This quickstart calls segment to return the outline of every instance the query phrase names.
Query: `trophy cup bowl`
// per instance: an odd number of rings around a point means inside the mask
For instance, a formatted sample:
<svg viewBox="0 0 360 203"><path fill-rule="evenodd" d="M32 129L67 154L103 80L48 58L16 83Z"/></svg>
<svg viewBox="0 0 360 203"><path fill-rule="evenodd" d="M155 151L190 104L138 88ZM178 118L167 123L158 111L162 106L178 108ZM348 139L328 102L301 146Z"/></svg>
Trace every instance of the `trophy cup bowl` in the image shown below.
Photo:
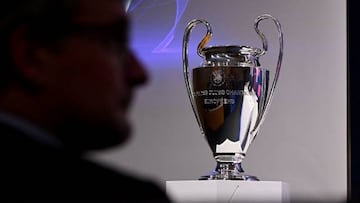
<svg viewBox="0 0 360 203"><path fill-rule="evenodd" d="M256 176L250 175L245 173L241 165L242 162L250 145L258 134L259 128L264 119L272 98L279 75L281 64L283 48L283 38L280 24L277 19L267 14L258 17L255 22L255 30L262 39L264 50L248 46L240 46L234 45L205 47L212 35L212 30L211 26L207 21L195 19L190 22L185 31L183 43L183 64L185 82L191 104L201 132L205 138L211 150L216 161L216 166L212 173L200 177L199 180L259 180ZM264 34L258 30L258 26L259 22L268 18L272 19L278 27L279 35L280 49L276 71L271 88L269 85L270 81L270 71L260 66L259 57L265 54L267 50L267 41ZM197 52L203 59L202 64L198 67L192 69L191 81L190 82L188 63L188 44L190 32L195 26L201 23L207 26L207 33L199 45Z"/></svg>

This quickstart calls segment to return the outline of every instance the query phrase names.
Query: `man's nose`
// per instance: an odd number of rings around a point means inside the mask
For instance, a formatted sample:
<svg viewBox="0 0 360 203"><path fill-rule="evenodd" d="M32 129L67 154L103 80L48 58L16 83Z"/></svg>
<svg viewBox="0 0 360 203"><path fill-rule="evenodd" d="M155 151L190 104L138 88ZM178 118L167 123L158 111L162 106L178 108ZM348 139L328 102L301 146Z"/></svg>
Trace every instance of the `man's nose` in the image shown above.
<svg viewBox="0 0 360 203"><path fill-rule="evenodd" d="M129 52L129 67L127 68L128 72L127 74L129 82L132 86L136 86L145 84L149 79L148 73L146 69L142 63L139 60L135 54L131 52L130 54Z"/></svg>

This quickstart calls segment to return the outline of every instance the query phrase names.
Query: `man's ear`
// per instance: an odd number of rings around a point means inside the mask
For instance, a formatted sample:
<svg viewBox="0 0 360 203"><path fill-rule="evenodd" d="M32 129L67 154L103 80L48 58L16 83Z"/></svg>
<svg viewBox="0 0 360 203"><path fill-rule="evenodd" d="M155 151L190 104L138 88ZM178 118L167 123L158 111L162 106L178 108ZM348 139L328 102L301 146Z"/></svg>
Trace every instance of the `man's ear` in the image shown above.
<svg viewBox="0 0 360 203"><path fill-rule="evenodd" d="M13 62L16 67L19 76L29 84L40 86L47 82L49 78L47 74L48 64L47 66L49 54L48 50L43 47L38 43L30 40L26 35L27 27L25 26L20 26L11 34L9 43L9 47Z"/></svg>

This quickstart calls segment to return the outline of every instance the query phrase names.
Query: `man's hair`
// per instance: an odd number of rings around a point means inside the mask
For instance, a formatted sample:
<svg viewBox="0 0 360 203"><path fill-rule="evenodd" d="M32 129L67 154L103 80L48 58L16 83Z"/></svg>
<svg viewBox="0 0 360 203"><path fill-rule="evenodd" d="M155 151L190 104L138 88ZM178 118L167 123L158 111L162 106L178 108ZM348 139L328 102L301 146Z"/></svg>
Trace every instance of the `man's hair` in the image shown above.
<svg viewBox="0 0 360 203"><path fill-rule="evenodd" d="M13 61L10 51L9 43L11 35L15 30L21 26L25 26L27 39L35 42L42 43L45 45L49 45L53 42L57 40L56 35L61 26L60 25L68 22L71 18L75 9L76 9L78 5L76 0L8 0L2 2L0 6L0 91L5 88L13 80L18 78L17 69Z"/></svg>

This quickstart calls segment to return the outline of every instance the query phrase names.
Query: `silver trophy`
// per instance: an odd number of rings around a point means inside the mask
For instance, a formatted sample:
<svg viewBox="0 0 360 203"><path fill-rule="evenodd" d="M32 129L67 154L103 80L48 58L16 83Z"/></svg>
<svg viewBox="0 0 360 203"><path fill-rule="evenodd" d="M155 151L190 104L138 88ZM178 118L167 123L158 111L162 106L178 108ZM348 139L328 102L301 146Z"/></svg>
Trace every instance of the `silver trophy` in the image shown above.
<svg viewBox="0 0 360 203"><path fill-rule="evenodd" d="M254 27L256 32L260 37L262 41L263 49L246 46L229 45L229 46L206 46L212 36L212 27L206 20L195 19L189 22L185 30L183 41L183 47L182 51L184 78L191 105L201 131L211 149L217 164L212 173L200 177L199 180L259 180L256 176L250 175L245 173L241 165L242 162L250 145L256 136L269 108L279 76L281 66L283 51L283 35L279 21L271 15L265 14L259 16L255 21ZM269 70L262 67L259 62L259 57L265 54L268 49L268 45L266 37L258 28L259 22L266 19L270 19L274 21L277 27L280 47L276 71L271 86L269 86L270 78L270 74ZM197 54L202 58L202 62L200 66L192 69L192 76L189 76L188 45L190 34L194 27L199 24L204 24L207 29L207 33L199 44L197 50Z"/></svg>

